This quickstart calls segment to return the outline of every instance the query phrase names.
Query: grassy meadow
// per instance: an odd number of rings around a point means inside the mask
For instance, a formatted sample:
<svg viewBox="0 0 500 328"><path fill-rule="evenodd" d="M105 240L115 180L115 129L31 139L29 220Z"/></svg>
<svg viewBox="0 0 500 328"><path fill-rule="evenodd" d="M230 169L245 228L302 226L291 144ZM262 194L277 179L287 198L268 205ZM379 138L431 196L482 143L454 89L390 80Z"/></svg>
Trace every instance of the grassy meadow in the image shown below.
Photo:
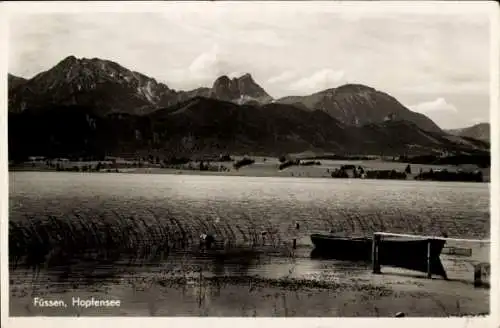
<svg viewBox="0 0 500 328"><path fill-rule="evenodd" d="M268 177L295 177L318 178L331 178L332 171L339 169L344 165L351 165L360 166L366 170L395 170L403 173L408 164L380 159L366 160L317 160L321 165L293 165L281 170L279 168L280 162L278 158L258 156L232 156L232 161L204 161L207 170L199 170L199 161L192 161L185 164L169 165L162 165L146 162L140 168L134 161L119 159L115 164L111 161L66 161L60 165L66 169L81 168L90 166L95 167L100 163L109 167L103 168L99 172L108 172L160 174L189 174L243 176ZM469 170L479 169L482 173L485 181L490 181L490 168L478 168L474 165L461 165L457 166L451 165L411 164L412 173L407 175L407 179L414 179L420 171L439 170L447 170L451 172L455 172L460 169ZM11 171L54 171L54 169L47 166L44 161L12 166ZM254 162L249 165L245 165L237 169L234 164L246 158L251 158Z"/></svg>

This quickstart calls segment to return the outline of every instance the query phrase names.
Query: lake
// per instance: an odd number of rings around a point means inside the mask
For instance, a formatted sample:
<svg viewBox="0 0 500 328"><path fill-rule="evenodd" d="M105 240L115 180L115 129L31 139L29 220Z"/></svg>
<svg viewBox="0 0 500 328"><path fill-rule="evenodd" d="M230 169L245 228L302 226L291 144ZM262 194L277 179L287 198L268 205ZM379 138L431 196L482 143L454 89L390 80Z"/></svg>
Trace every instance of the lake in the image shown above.
<svg viewBox="0 0 500 328"><path fill-rule="evenodd" d="M245 229L250 222L257 229L275 228L285 237L296 222L301 223L300 232L307 233L338 228L339 232L368 233L385 223L385 228L393 232L419 232L431 235L445 230L450 237L484 238L489 236L489 184L483 183L432 182L377 180L337 180L333 179L228 177L188 175L100 174L17 172L10 174L9 189L10 220L19 220L28 215L41 216L48 215L63 216L70 220L75 211L90 215L96 212L101 215L113 213L128 216L150 216L152 211L160 217L168 212L178 218L179 223L196 232L206 232L207 223L227 223Z"/></svg>
<svg viewBox="0 0 500 328"><path fill-rule="evenodd" d="M455 238L488 238L490 229L489 198L489 184L481 183L324 179L195 175L38 172L11 172L9 176L9 198L11 230L37 222L77 222L93 221L96 227L83 227L98 237L103 230L117 234L126 233L134 238L112 240L130 244L127 250L134 249L142 254L160 245L160 235L170 239L167 247L172 250L169 259L146 265L132 264L119 258L111 265L73 265L71 269L56 267L42 270L34 275L30 270L16 269L11 272L11 302L11 315L41 315L27 306L33 293L65 295L71 293L108 295L110 291L129 301L127 314L152 315L148 300L139 301L136 296L137 288L130 285L130 281L176 281L180 276L187 287L190 279L208 281L212 291L215 283L219 289L204 298L204 307L200 306L199 295L183 294L180 289L169 286L166 292L177 295L166 302L170 310L154 310L157 315L244 315L271 316L270 305L285 302L287 306L278 305L277 316L304 315L307 308L283 300L282 296L301 299L302 304L330 302L328 294L320 289L293 297L281 287L268 284L277 279L303 279L349 285L338 297L339 304L344 304L352 292L367 293L361 286L367 285L380 304L376 309L372 307L327 309L317 305L316 315L389 315L398 307L390 301L395 288L401 293L401 288L410 295L405 305L416 315L439 315L443 308L450 307L447 313L483 313L488 310L487 292L473 288L463 282L420 281L411 273L388 268L383 270L396 274L391 278L373 277L366 266L334 261L319 261L310 259L311 242L308 237L313 232L333 231L348 235L368 235L375 231L439 235L444 232ZM213 233L230 248L241 250L225 254L222 262L212 256L195 256L180 249L179 239L195 242L201 233ZM221 296L219 277L237 279L221 292L232 293L246 300L245 310L221 299L234 296ZM439 302L446 305L423 306L415 300L422 296L413 286L429 286L428 293L439 293ZM263 279L264 289L253 296L241 296L249 293L246 286L248 277ZM469 300L456 309L457 295L449 292L463 288ZM52 246L72 237L54 232L49 241ZM292 238L298 239L298 248L288 254ZM140 236L155 236L146 245ZM266 298L272 288L272 293L281 293L278 298ZM103 242L83 240L84 246ZM107 221L117 223L109 226L99 224ZM157 225L163 228L157 235ZM129 232L132 227L140 232Z"/></svg>

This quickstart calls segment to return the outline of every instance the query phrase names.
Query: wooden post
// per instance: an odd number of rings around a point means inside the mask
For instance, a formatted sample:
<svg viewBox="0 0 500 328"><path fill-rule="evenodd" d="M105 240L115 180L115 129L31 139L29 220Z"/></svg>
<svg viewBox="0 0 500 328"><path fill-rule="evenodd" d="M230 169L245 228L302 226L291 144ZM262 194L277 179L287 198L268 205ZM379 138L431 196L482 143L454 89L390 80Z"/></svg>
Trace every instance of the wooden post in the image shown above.
<svg viewBox="0 0 500 328"><path fill-rule="evenodd" d="M298 235L298 230L300 229L300 226L298 222L295 223L295 228L297 232ZM296 239L295 237L293 240L293 249L296 249ZM297 235L295 236L296 237L297 237Z"/></svg>
<svg viewBox="0 0 500 328"><path fill-rule="evenodd" d="M372 246L372 261L373 273L375 274L379 274L381 273L379 259L379 249L381 237L379 234L375 233L373 237Z"/></svg>
<svg viewBox="0 0 500 328"><path fill-rule="evenodd" d="M430 279L432 278L432 260L431 256L432 244L432 239L428 239L427 242L427 278Z"/></svg>
<svg viewBox="0 0 500 328"><path fill-rule="evenodd" d="M482 286L482 268L481 264L478 264L474 266L474 287L478 287Z"/></svg>
<svg viewBox="0 0 500 328"><path fill-rule="evenodd" d="M202 303L202 286L203 276L202 269L200 266L199 285L199 298L198 303L199 301L199 307L201 307Z"/></svg>

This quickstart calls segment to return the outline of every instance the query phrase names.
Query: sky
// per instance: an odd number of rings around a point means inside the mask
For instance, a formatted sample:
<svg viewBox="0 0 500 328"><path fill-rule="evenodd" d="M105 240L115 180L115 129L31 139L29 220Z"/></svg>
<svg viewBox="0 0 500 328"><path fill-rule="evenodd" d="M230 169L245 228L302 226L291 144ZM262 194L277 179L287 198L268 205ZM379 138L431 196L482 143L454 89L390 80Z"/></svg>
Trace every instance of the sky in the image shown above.
<svg viewBox="0 0 500 328"><path fill-rule="evenodd" d="M219 75L238 76L248 72L274 98L292 95L305 95L347 83L362 83L388 93L412 110L426 114L443 128L456 128L489 121L490 37L489 17L486 12L450 11L419 12L410 10L394 12L387 10L339 10L334 5L326 6L311 2L305 3L296 2L270 5L260 4L215 3L176 5L175 10L166 5L157 13L126 12L90 13L15 13L9 17L9 51L8 68L10 73L27 78L50 68L69 55L79 57L108 59L165 83L171 88L185 90L203 86L210 86Z"/></svg>

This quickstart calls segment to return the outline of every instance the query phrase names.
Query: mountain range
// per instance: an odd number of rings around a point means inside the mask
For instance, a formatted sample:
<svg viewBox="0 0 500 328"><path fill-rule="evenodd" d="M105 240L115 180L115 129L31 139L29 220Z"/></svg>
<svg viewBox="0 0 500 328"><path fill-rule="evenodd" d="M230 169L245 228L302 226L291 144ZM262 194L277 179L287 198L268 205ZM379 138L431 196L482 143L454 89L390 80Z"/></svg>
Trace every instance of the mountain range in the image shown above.
<svg viewBox="0 0 500 328"><path fill-rule="evenodd" d="M438 153L443 151L472 152L489 150L489 144L472 136L445 132L425 115L411 111L390 95L361 84L349 84L315 93L308 96L291 96L274 100L248 73L236 78L218 77L211 87L202 87L188 91L176 90L148 76L128 69L112 61L94 58L90 59L69 56L53 67L29 79L8 75L9 113L9 155L17 157L38 154L58 156L149 153L170 154L217 153L221 152L263 154L278 154L307 151L364 154Z"/></svg>
<svg viewBox="0 0 500 328"><path fill-rule="evenodd" d="M490 124L488 123L479 123L469 127L459 129L455 129L447 130L448 133L453 134L459 136L466 137L489 142L490 140Z"/></svg>
<svg viewBox="0 0 500 328"><path fill-rule="evenodd" d="M197 96L209 97L221 100L234 101L241 104L247 102L268 103L274 100L253 79L249 73L237 78L230 79L226 76L221 76L216 80L211 88L202 87L189 91L177 91L164 84L142 74L125 68L114 62L95 58L91 59L78 59L73 56L69 56L47 71L40 73L28 80L9 74L9 111L19 113L28 108L32 109L43 108L52 105L75 105L92 107L98 110L101 115L119 112L140 115L148 114L160 108L164 108Z"/></svg>

